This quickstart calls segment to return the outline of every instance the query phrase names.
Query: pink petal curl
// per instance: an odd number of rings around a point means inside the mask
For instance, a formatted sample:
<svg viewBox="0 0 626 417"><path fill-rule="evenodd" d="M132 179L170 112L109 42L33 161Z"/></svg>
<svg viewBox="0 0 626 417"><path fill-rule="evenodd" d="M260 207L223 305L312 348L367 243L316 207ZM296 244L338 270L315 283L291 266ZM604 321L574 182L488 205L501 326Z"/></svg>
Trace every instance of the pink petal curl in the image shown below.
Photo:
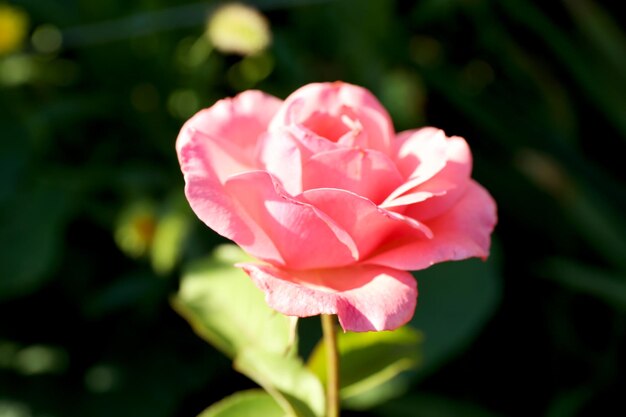
<svg viewBox="0 0 626 417"><path fill-rule="evenodd" d="M346 331L372 331L391 330L406 324L411 318L415 310L417 297L417 283L410 273L380 266L352 266L347 268L303 271L289 271L266 265L244 263L238 265L246 271L258 287L265 292L266 302L274 309L286 315L305 317L323 314L337 314L342 328Z"/></svg>
<svg viewBox="0 0 626 417"><path fill-rule="evenodd" d="M460 260L475 257L487 258L489 252L490 242L490 236L497 220L496 207L494 200L484 188L472 180L460 200L448 211L426 223L433 233L433 238L429 240L401 239L382 246L368 259L362 263L380 265L405 270L417 270L426 268L436 263L453 260Z"/></svg>
<svg viewBox="0 0 626 417"><path fill-rule="evenodd" d="M431 128L425 128L414 131L402 132L398 137L399 141L396 156L396 162L401 172L409 175L408 179L388 196L381 206L386 208L403 207L407 209L402 213L421 221L426 221L443 213L452 207L463 194L470 180L472 165L472 158L470 149L465 140L459 137L453 137L447 138L442 130Z"/></svg>

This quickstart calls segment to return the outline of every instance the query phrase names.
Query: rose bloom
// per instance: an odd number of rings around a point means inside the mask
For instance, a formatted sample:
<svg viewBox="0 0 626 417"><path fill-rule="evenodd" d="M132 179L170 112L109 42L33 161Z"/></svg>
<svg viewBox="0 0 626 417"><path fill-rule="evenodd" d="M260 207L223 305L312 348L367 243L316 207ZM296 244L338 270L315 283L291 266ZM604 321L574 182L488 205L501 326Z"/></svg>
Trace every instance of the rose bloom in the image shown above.
<svg viewBox="0 0 626 417"><path fill-rule="evenodd" d="M496 206L489 193L471 178L472 159L470 150L464 138L446 136L443 131L430 127L395 133L388 113L367 89L341 82L309 84L295 91L284 101L258 91L247 91L198 112L182 127L176 146L185 182L186 195L195 214L213 230L236 243L260 262L239 264L265 294L267 303L274 309L287 315L304 317L322 314L337 314L343 329L355 331L392 330L408 322L414 313L417 297L417 283L408 271L426 268L438 262L476 257L486 258L489 252L490 236L496 222Z"/></svg>

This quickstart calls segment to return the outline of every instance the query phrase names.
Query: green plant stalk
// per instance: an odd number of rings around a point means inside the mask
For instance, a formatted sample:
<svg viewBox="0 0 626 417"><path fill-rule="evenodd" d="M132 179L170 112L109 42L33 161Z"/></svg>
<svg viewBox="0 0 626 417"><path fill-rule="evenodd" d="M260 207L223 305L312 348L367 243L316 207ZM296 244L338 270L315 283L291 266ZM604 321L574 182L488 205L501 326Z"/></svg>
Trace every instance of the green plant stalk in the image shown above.
<svg viewBox="0 0 626 417"><path fill-rule="evenodd" d="M339 401L339 356L337 344L337 337L335 325L335 319L333 315L321 315L322 327L326 353L327 376L326 380L327 384L327 410L326 417L339 417L340 412Z"/></svg>

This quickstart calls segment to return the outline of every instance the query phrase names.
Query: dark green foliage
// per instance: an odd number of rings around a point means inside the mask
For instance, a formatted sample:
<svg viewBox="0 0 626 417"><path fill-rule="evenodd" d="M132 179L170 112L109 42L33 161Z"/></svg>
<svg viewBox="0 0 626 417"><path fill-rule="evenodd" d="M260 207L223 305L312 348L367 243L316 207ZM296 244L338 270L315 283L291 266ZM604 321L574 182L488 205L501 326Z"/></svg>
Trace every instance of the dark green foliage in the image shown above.
<svg viewBox="0 0 626 417"><path fill-rule="evenodd" d="M626 411L617 386L624 383L626 320L626 184L623 159L626 154L626 40L618 2L579 0L540 2L529 0L342 0L252 0L270 21L274 43L262 56L248 59L218 53L203 40L205 16L218 2L14 0L30 17L30 36L47 24L59 29L65 43L50 52L43 52L27 40L21 50L0 56L0 416L36 417L113 416L144 417L195 416L212 403L255 384L232 370L229 360L197 336L170 306L170 298L178 289L182 264L206 256L222 239L203 226L180 202L183 183L173 146L182 122L195 111L243 88L258 88L282 97L307 82L339 79L369 87L390 110L398 131L432 124L467 139L474 153L474 176L491 191L499 205L496 259L441 266L417 274L423 306L412 323L423 332L423 367L403 398L375 409L346 415L425 416L545 416L552 417L622 415ZM166 253L169 261L155 266L154 255ZM265 396L243 398L274 407ZM159 231L179 243L170 248ZM301 334L305 350L316 342ZM245 67L261 71L250 79ZM300 331L313 327L306 320Z"/></svg>

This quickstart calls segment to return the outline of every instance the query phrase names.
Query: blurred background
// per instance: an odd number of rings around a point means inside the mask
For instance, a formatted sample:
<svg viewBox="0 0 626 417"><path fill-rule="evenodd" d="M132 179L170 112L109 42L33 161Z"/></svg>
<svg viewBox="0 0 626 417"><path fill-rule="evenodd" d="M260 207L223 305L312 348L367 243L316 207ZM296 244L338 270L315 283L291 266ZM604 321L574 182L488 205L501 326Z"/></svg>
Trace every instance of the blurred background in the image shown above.
<svg viewBox="0 0 626 417"><path fill-rule="evenodd" d="M342 80L368 87L391 112L397 131L431 124L468 140L475 157L474 177L494 195L500 210L491 260L445 264L415 274L420 284L420 299L413 325L423 331L422 362L395 399L346 412L346 416L543 416L550 417L624 415L626 305L626 187L623 158L626 153L626 37L619 2L588 0L533 1L529 0L261 0L223 9L220 2L157 0L0 0L0 417L145 416L195 416L211 403L255 384L232 370L230 361L196 335L170 305L185 263L207 255L222 240L198 221L187 207L173 143L183 122L196 111L243 90L256 87L282 98L306 82ZM305 353L319 335L317 322L304 322L301 334Z"/></svg>

